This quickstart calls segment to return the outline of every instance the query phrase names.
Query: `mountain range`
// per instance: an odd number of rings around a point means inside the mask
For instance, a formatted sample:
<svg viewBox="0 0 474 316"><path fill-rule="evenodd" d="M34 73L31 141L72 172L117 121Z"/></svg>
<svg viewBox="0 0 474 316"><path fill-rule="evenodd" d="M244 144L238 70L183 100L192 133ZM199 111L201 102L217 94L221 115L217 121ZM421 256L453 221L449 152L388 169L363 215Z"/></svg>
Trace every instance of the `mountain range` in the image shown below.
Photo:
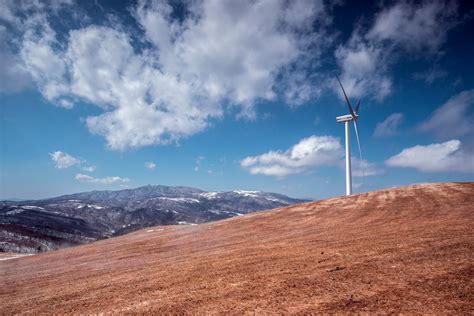
<svg viewBox="0 0 474 316"><path fill-rule="evenodd" d="M242 215L251 212L285 206L306 201L274 193L238 190L226 192L210 192L191 187L175 186L148 185L139 188L114 191L95 191L72 194L42 200L20 201L0 201L0 252L37 253L90 242L123 234L147 227L159 225L193 225Z"/></svg>

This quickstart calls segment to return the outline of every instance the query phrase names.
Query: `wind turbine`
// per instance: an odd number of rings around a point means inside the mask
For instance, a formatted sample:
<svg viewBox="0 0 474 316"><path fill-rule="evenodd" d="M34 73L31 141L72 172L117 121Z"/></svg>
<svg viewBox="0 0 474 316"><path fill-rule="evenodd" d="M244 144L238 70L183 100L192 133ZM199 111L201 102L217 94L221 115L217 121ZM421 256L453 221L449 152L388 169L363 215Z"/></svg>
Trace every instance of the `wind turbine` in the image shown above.
<svg viewBox="0 0 474 316"><path fill-rule="evenodd" d="M346 166L346 195L352 195L352 177L351 168L350 145L350 122L352 121L354 125L357 141L361 162L361 167L363 163L362 155L359 137L357 125L357 119L359 118L358 111L359 113L360 99L358 102L354 110L347 96L345 91L339 78L336 73L336 77L342 90L349 109L350 114L345 115L336 117L337 123L345 123L345 144Z"/></svg>

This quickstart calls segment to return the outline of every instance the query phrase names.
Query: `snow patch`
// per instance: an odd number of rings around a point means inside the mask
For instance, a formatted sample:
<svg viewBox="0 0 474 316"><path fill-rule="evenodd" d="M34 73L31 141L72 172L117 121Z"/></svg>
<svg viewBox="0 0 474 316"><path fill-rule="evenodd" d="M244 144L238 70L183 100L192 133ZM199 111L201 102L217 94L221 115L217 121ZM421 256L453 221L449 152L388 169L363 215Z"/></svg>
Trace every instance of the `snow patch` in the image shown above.
<svg viewBox="0 0 474 316"><path fill-rule="evenodd" d="M160 197L157 199L164 200L169 200L177 202L192 203L199 203L201 202L197 199L191 198L176 198L164 197Z"/></svg>
<svg viewBox="0 0 474 316"><path fill-rule="evenodd" d="M44 210L44 208L36 206L32 206L26 205L25 206L21 206L21 208L28 210Z"/></svg>
<svg viewBox="0 0 474 316"><path fill-rule="evenodd" d="M204 192L206 193L202 193L199 195L207 199L214 199L218 198L218 195L222 192Z"/></svg>
<svg viewBox="0 0 474 316"><path fill-rule="evenodd" d="M287 202L279 199L271 198L265 198L265 199L270 201L279 203L284 204L290 204Z"/></svg>
<svg viewBox="0 0 474 316"><path fill-rule="evenodd" d="M87 204L81 204L79 205L75 208L80 209L81 209L85 207L90 208L101 209L105 207L102 206Z"/></svg>
<svg viewBox="0 0 474 316"><path fill-rule="evenodd" d="M185 221L180 221L179 220L178 225L190 225L194 226L198 224L193 223L189 223Z"/></svg>
<svg viewBox="0 0 474 316"><path fill-rule="evenodd" d="M233 192L243 196L252 197L258 197L259 191L255 191L239 190L234 190Z"/></svg>
<svg viewBox="0 0 474 316"><path fill-rule="evenodd" d="M24 209L16 208L18 209L14 209L5 213L5 215L14 215L19 214L25 211Z"/></svg>

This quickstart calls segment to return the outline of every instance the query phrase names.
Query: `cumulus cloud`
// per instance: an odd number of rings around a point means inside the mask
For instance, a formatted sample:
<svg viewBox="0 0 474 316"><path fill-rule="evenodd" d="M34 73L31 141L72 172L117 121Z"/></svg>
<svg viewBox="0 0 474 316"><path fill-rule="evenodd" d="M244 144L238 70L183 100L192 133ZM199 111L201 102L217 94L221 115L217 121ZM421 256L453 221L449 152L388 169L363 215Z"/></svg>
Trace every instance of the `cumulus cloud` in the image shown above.
<svg viewBox="0 0 474 316"><path fill-rule="evenodd" d="M190 83L181 79L177 75L164 73L155 65L150 53L136 54L131 44L131 38L126 34L107 27L90 26L82 29L71 31L66 50L57 52L53 48L55 41L50 29L46 29L39 38L31 38L27 36L23 43L22 54L25 64L36 81L45 97L63 107L71 107L75 98L81 98L102 108L105 112L101 115L88 117L86 122L90 131L105 137L111 149L122 149L147 145L168 143L200 131L207 126L207 120L212 117L219 117L222 112L217 103L210 100L205 101L205 97Z"/></svg>
<svg viewBox="0 0 474 316"><path fill-rule="evenodd" d="M392 90L392 80L387 74L387 55L384 49L376 44L364 41L360 36L354 35L348 44L341 46L336 50L335 55L342 72L340 78L347 94L351 97L360 98L368 96L380 101L390 94ZM334 80L334 86L341 99L344 98L342 92L338 84Z"/></svg>
<svg viewBox="0 0 474 316"><path fill-rule="evenodd" d="M79 167L83 171L89 172L93 172L96 170L96 166L90 165L86 160L74 157L69 154L66 153L61 151L55 151L55 152L48 154L52 157L51 158L54 163L56 168L61 169L65 169L74 166Z"/></svg>
<svg viewBox="0 0 474 316"><path fill-rule="evenodd" d="M185 30L177 23L169 24L171 9L161 3L157 8L144 9L142 4L138 11L139 20L150 38L162 51L161 57L166 71L170 73L180 73L187 77L195 76L199 78L199 84L206 94L216 98L227 96L235 104L247 105L257 98L273 99L275 94L272 88L275 79L272 73L282 66L288 64L298 56L298 50L290 33L277 33L277 26L280 22L279 15L282 11L281 5L278 1L263 3L217 1L204 1L201 8L201 17L195 21L189 20L184 22ZM164 27L156 35L156 25L163 25Z"/></svg>
<svg viewBox="0 0 474 316"><path fill-rule="evenodd" d="M7 45L4 45L5 41L5 30L0 25L0 43L3 43L0 46L0 93L12 93L21 91L31 86L32 82L29 74L24 68L20 66L21 59L12 52Z"/></svg>
<svg viewBox="0 0 474 316"><path fill-rule="evenodd" d="M56 42L56 33L50 26L49 19L58 19L59 15L64 19L68 19L73 13L73 1L67 0L22 1L7 0L0 2L0 40L1 44L0 55L2 62L0 66L0 92L13 93L32 86L35 81L42 94L50 101L54 100L56 105L66 107L72 106L66 100L62 100L59 95L66 92L62 79L65 74L64 62L52 47L60 47L61 43ZM59 21L58 26L63 22Z"/></svg>
<svg viewBox="0 0 474 316"><path fill-rule="evenodd" d="M220 100L224 98L240 108L243 115L253 116L253 105L256 100L273 100L277 97L274 87L278 81L278 74L285 70L287 66L293 67L306 59L308 53L318 53L317 47L322 46L330 36L324 37L320 35L325 31L313 32L313 23L317 21L326 26L327 15L323 1L245 1L204 1L188 8L186 18L180 23L171 18L173 8L165 2L151 1L140 1L136 11L137 20L141 25L150 41L160 49L160 60L166 73L176 73L186 80L195 83L204 94L211 98ZM292 98L303 98L292 86Z"/></svg>
<svg viewBox="0 0 474 316"><path fill-rule="evenodd" d="M102 178L96 178L88 175L82 174L78 173L80 174L76 174L75 179L81 182L89 183L106 184L123 184L128 183L131 179L114 176Z"/></svg>
<svg viewBox="0 0 474 316"><path fill-rule="evenodd" d="M428 120L419 125L419 130L425 132L433 132L438 137L442 139L449 139L449 138L462 136L470 133L474 131L474 89L464 91L452 97L445 103L434 111Z"/></svg>
<svg viewBox="0 0 474 316"><path fill-rule="evenodd" d="M376 137L386 137L395 135L398 133L398 129L400 125L403 121L404 117L402 113L393 113L387 117L384 121L377 123L374 133L375 138Z"/></svg>
<svg viewBox="0 0 474 316"><path fill-rule="evenodd" d="M240 162L241 167L247 170L252 174L261 174L269 176L285 177L285 176L302 172L310 168L325 165L331 165L337 163L343 154L339 139L331 136L313 136L300 140L300 141L286 151L272 151L256 156L250 156L243 159Z"/></svg>
<svg viewBox="0 0 474 316"><path fill-rule="evenodd" d="M13 1L6 1L8 0L0 2L0 20L1 20L8 23L16 24L19 19L16 17L15 6ZM18 23L20 22L19 20Z"/></svg>
<svg viewBox="0 0 474 316"><path fill-rule="evenodd" d="M18 27L21 25L21 21L17 16L17 8L21 4L6 0L0 2L0 61L0 93L11 93L18 92L30 86L31 82L31 77L21 64L21 59L16 53L13 46L7 44L13 42L16 34L10 29Z"/></svg>
<svg viewBox="0 0 474 316"><path fill-rule="evenodd" d="M156 164L153 162L145 162L145 167L151 170L154 170L156 168Z"/></svg>
<svg viewBox="0 0 474 316"><path fill-rule="evenodd" d="M39 15L57 15L62 10L71 8L74 4L74 0L53 0L31 1L4 0L0 2L0 22L12 27L16 30L29 27L25 24L24 15L35 16L35 18Z"/></svg>
<svg viewBox="0 0 474 316"><path fill-rule="evenodd" d="M326 27L330 22L323 1L210 1L185 3L181 19L175 19L175 8L164 1L140 1L129 9L146 37L141 39L139 32L127 32L114 20L117 25L78 27L65 36L56 33L43 6L39 5L27 15L8 11L4 13L7 19L17 19L23 26L19 54L23 68L35 82L46 99L61 107L71 108L79 99L99 106L104 113L86 118L87 127L91 132L105 137L109 148L116 150L174 142L204 130L212 119L219 119L228 107L239 109L240 116L253 118L255 104L262 100L271 101L281 96L298 105L314 95L304 75L325 44L330 42L331 36L324 36ZM132 44L137 40L145 44L139 49ZM275 85L283 86L282 91L276 91Z"/></svg>
<svg viewBox="0 0 474 316"><path fill-rule="evenodd" d="M50 153L51 158L54 163L56 168L60 169L64 169L68 168L72 166L81 164L82 162L81 160L61 151L56 151L52 153Z"/></svg>
<svg viewBox="0 0 474 316"><path fill-rule="evenodd" d="M225 111L236 109L239 117L254 118L256 103L283 98L289 105L299 105L321 94L325 86L320 84L324 79L321 73L321 55L337 36L328 31L331 23L330 8L322 0L276 1L231 0L217 1L211 0L184 2L177 15L177 7L164 0L140 0L129 9L140 30L121 25L118 17L98 26L76 22L78 27L57 24L62 19L51 20L72 6L70 1L20 1L18 5L13 1L4 1L0 6L4 6L0 19L15 31L16 43L10 37L8 45L17 47L17 54L12 50L0 51L10 62L1 65L9 68L0 73L0 81L18 82L18 86L4 89L20 89L30 80L34 81L45 99L66 109L81 101L98 106L102 112L85 119L88 130L105 138L109 148L116 150L175 142L205 130L213 120L221 119ZM456 16L456 6L440 1L433 3L426 1L419 4L399 2L380 12L371 27L364 32L359 26L348 41L336 49L335 56L342 71L341 78L351 97L370 97L380 101L391 93L393 85L389 70L397 51L437 50L443 45L446 32L453 26L452 18ZM426 46L415 47L410 32L419 39L415 42L427 42ZM6 76L18 80L2 79Z"/></svg>
<svg viewBox="0 0 474 316"><path fill-rule="evenodd" d="M341 71L341 80L350 96L358 98L365 96L381 101L392 92L393 81L389 73L390 68L403 53L408 54L413 58L419 56L425 58L438 52L445 40L447 32L456 25L457 7L454 2L440 1L424 1L418 4L400 1L378 13L372 26L364 32L361 26L357 27L349 40L335 51L335 55ZM434 80L444 74L438 72L427 76L427 80ZM334 81L333 87L339 94L339 88Z"/></svg>
<svg viewBox="0 0 474 316"><path fill-rule="evenodd" d="M470 173L474 172L474 157L473 152L467 152L462 146L461 142L455 139L442 143L436 143L424 146L420 145L404 149L398 154L390 158L386 162L387 166L396 167L414 168L423 172L449 172L453 171Z"/></svg>
<svg viewBox="0 0 474 316"><path fill-rule="evenodd" d="M447 31L454 25L453 17L456 17L457 6L454 1L424 1L419 4L400 1L389 8L382 10L378 15L374 24L368 33L367 38L371 40L382 41L386 41L391 45L397 45L411 51L419 51L421 50L435 52L445 40Z"/></svg>
<svg viewBox="0 0 474 316"><path fill-rule="evenodd" d="M24 35L24 40L20 52L20 56L24 64L24 68L30 74L37 84L41 92L46 99L53 101L59 106L63 105L60 97L68 93L69 89L68 85L65 79L67 74L66 62L61 53L57 53L52 47L59 44L55 39L56 33L50 28L45 16L39 16L37 21L33 24L38 25L38 29L28 29ZM66 104L66 108L70 108L71 104Z"/></svg>

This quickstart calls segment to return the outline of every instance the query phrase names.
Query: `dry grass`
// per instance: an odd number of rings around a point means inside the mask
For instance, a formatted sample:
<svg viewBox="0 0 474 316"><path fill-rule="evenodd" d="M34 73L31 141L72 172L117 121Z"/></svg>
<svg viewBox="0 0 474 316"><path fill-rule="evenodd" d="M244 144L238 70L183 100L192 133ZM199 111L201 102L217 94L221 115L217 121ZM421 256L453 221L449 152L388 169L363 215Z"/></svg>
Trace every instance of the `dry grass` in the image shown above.
<svg viewBox="0 0 474 316"><path fill-rule="evenodd" d="M354 196L307 203L196 226L178 226L156 227L88 245L22 258L0 261L0 313L67 313L134 312L177 313L304 313L329 312L428 313L473 314L474 240L474 183L446 183L414 186L373 192Z"/></svg>

